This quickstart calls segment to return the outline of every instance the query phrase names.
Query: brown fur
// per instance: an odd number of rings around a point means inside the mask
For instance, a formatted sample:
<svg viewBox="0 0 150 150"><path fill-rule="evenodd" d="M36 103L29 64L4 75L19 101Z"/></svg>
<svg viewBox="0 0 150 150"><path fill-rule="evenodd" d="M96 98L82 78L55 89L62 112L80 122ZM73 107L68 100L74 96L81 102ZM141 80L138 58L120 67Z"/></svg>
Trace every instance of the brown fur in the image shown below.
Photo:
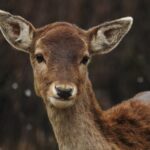
<svg viewBox="0 0 150 150"><path fill-rule="evenodd" d="M93 53L106 53L115 48L131 27L131 18L126 18L124 19L116 20L91 29L87 31L81 29L72 24L61 22L48 25L40 29L36 29L29 23L23 20L26 30L22 29L22 33L21 40L26 40L28 35L33 35L32 44L27 41L25 47L29 47L25 51L30 52L31 63L33 68L35 88L37 95L43 98L47 110L48 116L53 128L60 150L150 150L150 101L149 94L141 94L106 111L102 111L96 100L87 72L87 66L81 63L84 56L91 57ZM50 103L48 98L52 95L51 84L57 81L64 84L74 83L78 89L74 105L65 109L59 109ZM2 29L3 33L8 41L15 47L18 49L23 45L17 43L16 39L17 35L12 35L15 33L20 34L20 24L4 30ZM8 27L10 23L4 20L4 15L8 18L10 14L0 10L0 24L2 21L3 28L6 23ZM36 59L36 54L41 54L44 58L44 62L38 63ZM15 24L19 22L20 18L15 17L15 21L12 16L10 21L13 20ZM27 30L28 25L31 30ZM91 40L93 44L91 47ZM12 28L14 28L12 32Z"/></svg>
<svg viewBox="0 0 150 150"><path fill-rule="evenodd" d="M123 103L103 113L104 125L102 131L104 131L104 134L107 138L108 139L112 141L112 137L114 142L122 149L126 150L130 149L135 150L148 150L150 147L150 104L148 105L140 101L137 100L131 101L132 100L124 102ZM107 126L107 130L106 128Z"/></svg>
<svg viewBox="0 0 150 150"><path fill-rule="evenodd" d="M60 80L64 79L68 81L69 79L73 82L78 81L76 78L81 79L77 83L78 87L82 93L78 93L83 100L78 99L79 103L78 103L73 107L68 110L57 110L54 108L50 109L47 105L47 109L50 121L52 123L54 130L60 149L81 149L80 144L83 145L82 149L90 150L91 149L95 150L100 149L109 149L132 150L148 150L150 147L150 105L145 104L140 101L128 101L121 104L109 110L103 112L98 106L97 102L96 102L88 79L89 78L85 79L85 75L81 74L77 69L77 59L82 58L78 56L83 56L83 51L87 50L89 43L85 44L87 39L85 31L79 31L78 28L72 26L67 24L62 23L53 25L54 29L48 30L52 27L50 27L46 30L46 34L44 33L41 41L47 51L49 50L51 54L55 59L50 59L51 62L48 64L55 64L53 72L51 69L49 74L51 79L56 80ZM84 130L75 125L82 121L84 124ZM47 83L45 79L41 82L43 84ZM78 118L79 114L82 116L81 120ZM84 137L88 139L87 141L82 140ZM87 132L90 132L90 137L88 137ZM89 127L88 118L91 124ZM83 81L87 79L87 83ZM72 119L76 116L76 120ZM63 71L63 74L58 73ZM106 146L107 141L109 146ZM58 122L56 124L56 117ZM83 117L84 118L86 118L85 123ZM69 131L69 134L67 130L71 128ZM74 146L70 144L73 142ZM89 128L92 128L91 132ZM74 125L72 122L75 121ZM75 133L72 132L75 130ZM81 135L82 132L83 138ZM73 139L70 137L73 136ZM95 141L91 140L94 139ZM90 142L93 141L94 143ZM82 143L79 142L82 141Z"/></svg>

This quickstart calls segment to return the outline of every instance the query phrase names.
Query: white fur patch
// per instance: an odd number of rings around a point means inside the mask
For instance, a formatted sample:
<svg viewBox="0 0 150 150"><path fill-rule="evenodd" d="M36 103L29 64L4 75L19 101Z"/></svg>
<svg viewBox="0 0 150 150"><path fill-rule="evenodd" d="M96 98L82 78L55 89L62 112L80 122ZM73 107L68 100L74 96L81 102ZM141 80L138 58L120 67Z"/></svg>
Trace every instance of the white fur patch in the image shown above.
<svg viewBox="0 0 150 150"><path fill-rule="evenodd" d="M11 16L11 14L5 11L1 10L0 11L0 22L4 20L3 19L7 18L7 17Z"/></svg>
<svg viewBox="0 0 150 150"><path fill-rule="evenodd" d="M142 92L134 96L134 99L136 99L140 101L145 103L150 104L150 91L145 91L147 92Z"/></svg>
<svg viewBox="0 0 150 150"><path fill-rule="evenodd" d="M75 99L64 101L66 100L62 100L56 99L53 97L48 97L48 100L50 103L51 104L55 107L60 109L64 109L68 107L70 107L75 103Z"/></svg>
<svg viewBox="0 0 150 150"><path fill-rule="evenodd" d="M92 49L95 51L99 51L99 50L103 49L103 45L105 44L109 44L109 43L107 39L101 30L98 30L97 35L94 37L93 38L91 42Z"/></svg>
<svg viewBox="0 0 150 150"><path fill-rule="evenodd" d="M129 21L132 25L133 21L133 18L131 17L124 17L117 20L124 21Z"/></svg>
<svg viewBox="0 0 150 150"><path fill-rule="evenodd" d="M0 11L0 15L3 14L5 15L10 14L8 12L1 10Z"/></svg>
<svg viewBox="0 0 150 150"><path fill-rule="evenodd" d="M21 43L22 47L26 48L32 43L33 33L30 33L30 29L29 25L25 24L26 23L19 22L20 30L20 34L16 40L14 41L18 42L21 41Z"/></svg>

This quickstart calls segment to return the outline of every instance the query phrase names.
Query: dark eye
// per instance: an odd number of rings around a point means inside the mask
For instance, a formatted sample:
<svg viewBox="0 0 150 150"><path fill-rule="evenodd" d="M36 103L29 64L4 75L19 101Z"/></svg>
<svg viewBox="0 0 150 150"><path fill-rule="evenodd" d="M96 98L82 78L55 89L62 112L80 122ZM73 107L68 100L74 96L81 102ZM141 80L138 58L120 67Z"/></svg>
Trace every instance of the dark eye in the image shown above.
<svg viewBox="0 0 150 150"><path fill-rule="evenodd" d="M41 54L36 54L35 57L38 63L41 63L45 61L43 55Z"/></svg>
<svg viewBox="0 0 150 150"><path fill-rule="evenodd" d="M89 56L84 56L81 61L81 65L82 64L86 65L87 64L89 60Z"/></svg>

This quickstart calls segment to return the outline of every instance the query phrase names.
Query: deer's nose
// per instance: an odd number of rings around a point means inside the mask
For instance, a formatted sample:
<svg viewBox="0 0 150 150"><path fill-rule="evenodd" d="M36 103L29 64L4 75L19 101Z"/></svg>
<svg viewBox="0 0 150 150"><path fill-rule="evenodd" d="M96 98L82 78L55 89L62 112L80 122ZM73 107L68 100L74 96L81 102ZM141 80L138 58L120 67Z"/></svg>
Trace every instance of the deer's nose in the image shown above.
<svg viewBox="0 0 150 150"><path fill-rule="evenodd" d="M55 86L57 94L60 98L67 99L72 96L73 89L71 88L62 88L61 86L57 86L56 88Z"/></svg>
<svg viewBox="0 0 150 150"><path fill-rule="evenodd" d="M54 89L55 93L54 91L56 97L58 97L58 98L66 100L74 97L77 93L77 89L75 85L71 83L72 84L55 84Z"/></svg>

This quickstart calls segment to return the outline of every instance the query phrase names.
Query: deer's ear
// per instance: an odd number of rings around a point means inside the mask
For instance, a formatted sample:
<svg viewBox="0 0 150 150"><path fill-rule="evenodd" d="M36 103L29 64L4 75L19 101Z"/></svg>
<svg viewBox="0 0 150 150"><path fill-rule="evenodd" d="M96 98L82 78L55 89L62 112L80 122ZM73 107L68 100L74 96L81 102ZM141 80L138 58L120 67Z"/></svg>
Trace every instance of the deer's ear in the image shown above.
<svg viewBox="0 0 150 150"><path fill-rule="evenodd" d="M33 37L35 30L31 23L30 23L21 17L19 16L15 16L7 12L0 10L0 28L6 40L15 48L19 50L26 51L24 52L29 52L30 46L32 45Z"/></svg>
<svg viewBox="0 0 150 150"><path fill-rule="evenodd" d="M127 17L119 19L104 23L104 24L94 27L90 29L89 29L88 33L90 38L90 50L92 54L97 54L95 53L103 54L107 53L114 49L120 42L125 35L127 34L130 29L132 25L133 21L132 17Z"/></svg>

